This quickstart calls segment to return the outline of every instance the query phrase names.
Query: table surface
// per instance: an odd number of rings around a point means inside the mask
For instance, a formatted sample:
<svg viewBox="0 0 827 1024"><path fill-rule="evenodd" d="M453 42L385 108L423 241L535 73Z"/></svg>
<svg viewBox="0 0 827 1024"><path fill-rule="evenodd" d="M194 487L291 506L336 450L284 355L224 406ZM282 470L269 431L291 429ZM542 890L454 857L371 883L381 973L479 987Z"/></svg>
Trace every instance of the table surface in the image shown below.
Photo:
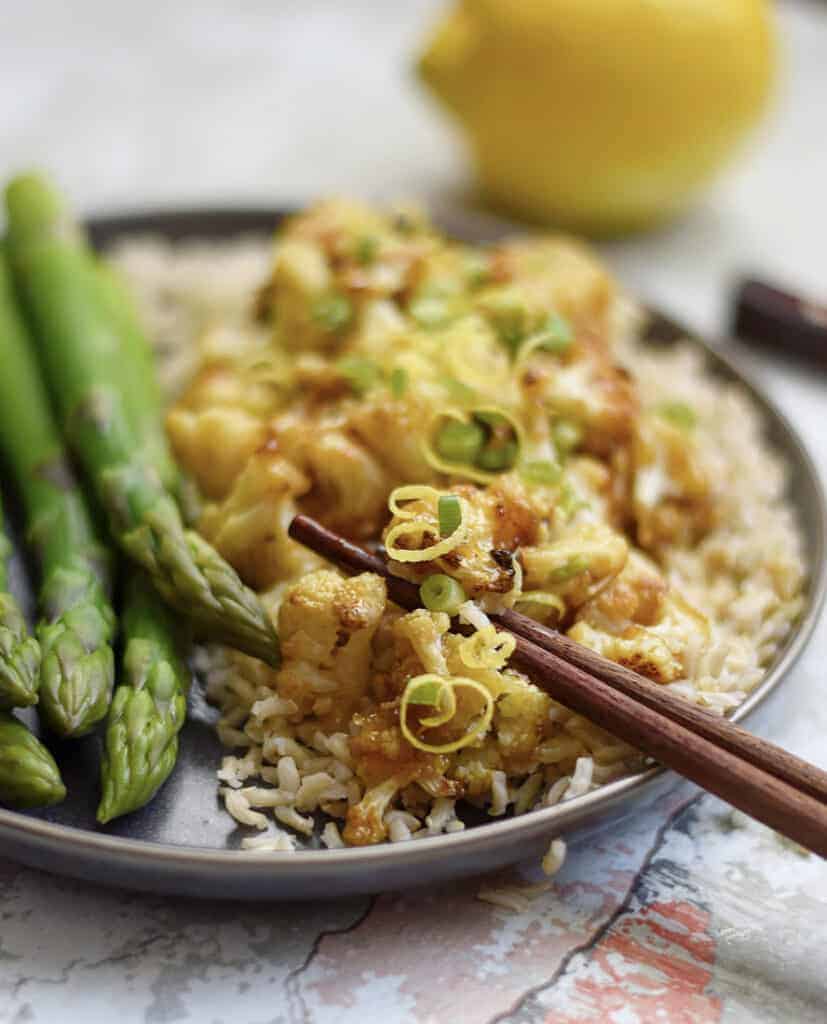
<svg viewBox="0 0 827 1024"><path fill-rule="evenodd" d="M145 896L56 878L0 860L0 1022L157 1022L327 1024L382 1020L391 1024L533 1023L704 1024L711 1021L822 1024L827 1013L823 952L827 931L827 865L788 848L763 827L733 817L725 804L685 789L604 835L571 844L565 866L553 886L514 912L477 900L481 879L439 889L317 905L239 905ZM299 0L124 5L88 0L67 4L34 0L5 11L0 74L1 177L22 166L46 164L89 213L177 203L279 202L331 191L378 196L414 195L444 207L463 203L464 161L455 138L419 92L409 72L410 54L442 3ZM801 0L780 8L787 74L773 117L746 157L688 218L657 235L603 246L603 253L628 285L704 331L723 333L728 286L739 271L756 269L814 291L823 290L827 167L824 120L827 97L827 7ZM826 766L823 664L827 655L825 621L787 684L770 737ZM754 373L795 421L825 474L825 377L746 352Z"/></svg>

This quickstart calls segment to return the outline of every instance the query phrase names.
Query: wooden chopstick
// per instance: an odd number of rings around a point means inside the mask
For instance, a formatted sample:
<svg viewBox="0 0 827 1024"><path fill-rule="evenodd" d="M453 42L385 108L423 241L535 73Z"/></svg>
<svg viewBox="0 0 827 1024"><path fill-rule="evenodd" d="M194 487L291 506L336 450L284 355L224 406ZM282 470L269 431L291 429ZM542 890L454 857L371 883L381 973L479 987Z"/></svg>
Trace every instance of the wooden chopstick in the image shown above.
<svg viewBox="0 0 827 1024"><path fill-rule="evenodd" d="M517 645L511 660L564 705L579 713L748 814L823 856L827 856L827 775L818 768L749 733L724 718L710 714L658 689L648 680L514 611L490 618L515 635ZM297 516L290 525L290 536L350 572L372 572L385 578L391 600L410 611L421 606L417 585L390 574L386 563L305 516Z"/></svg>
<svg viewBox="0 0 827 1024"><path fill-rule="evenodd" d="M827 804L827 773L770 742L763 740L727 719L689 703L627 668L610 661L559 632L515 611L490 616L498 625L610 684L611 686L754 765ZM308 517L297 516L290 528L290 535L350 571L368 571L384 576L393 601L410 610L421 605L417 586L390 574L386 562L330 531Z"/></svg>

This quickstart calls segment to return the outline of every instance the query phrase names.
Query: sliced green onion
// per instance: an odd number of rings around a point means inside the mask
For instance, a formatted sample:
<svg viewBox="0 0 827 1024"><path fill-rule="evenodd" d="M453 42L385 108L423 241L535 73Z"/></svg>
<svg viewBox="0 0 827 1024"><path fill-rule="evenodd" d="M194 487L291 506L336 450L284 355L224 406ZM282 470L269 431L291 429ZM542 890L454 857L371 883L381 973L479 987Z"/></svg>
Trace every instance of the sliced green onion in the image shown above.
<svg viewBox="0 0 827 1024"><path fill-rule="evenodd" d="M689 404L680 401L664 402L655 409L659 415L679 428L687 431L693 429L697 423L697 415L695 411Z"/></svg>
<svg viewBox="0 0 827 1024"><path fill-rule="evenodd" d="M435 446L438 454L447 461L463 464L474 464L485 443L486 437L485 431L481 425L473 421L466 423L453 419L446 422L440 429L436 437Z"/></svg>
<svg viewBox="0 0 827 1024"><path fill-rule="evenodd" d="M500 341L514 354L523 342L527 335L526 322L528 314L524 303L515 296L506 294L496 297L492 311L492 323Z"/></svg>
<svg viewBox="0 0 827 1024"><path fill-rule="evenodd" d="M565 582L581 574L587 570L589 566L588 559L582 555L576 555L568 559L564 564L557 567L549 573L549 581L553 583L560 583Z"/></svg>
<svg viewBox="0 0 827 1024"><path fill-rule="evenodd" d="M451 318L450 306L445 297L437 294L424 294L410 301L409 308L409 313L418 324L427 330L436 329L446 324Z"/></svg>
<svg viewBox="0 0 827 1024"><path fill-rule="evenodd" d="M445 686L439 680L435 679L426 678L410 686L408 694L408 702L417 705L425 705L433 707L440 707L442 702L441 698Z"/></svg>
<svg viewBox="0 0 827 1024"><path fill-rule="evenodd" d="M320 297L314 303L312 309L312 318L328 332L338 332L348 325L352 317L353 310L350 302L345 295L335 293Z"/></svg>
<svg viewBox="0 0 827 1024"><path fill-rule="evenodd" d="M551 460L532 460L522 464L520 468L520 474L526 483L538 485L552 486L558 483L561 477L562 469L559 464Z"/></svg>
<svg viewBox="0 0 827 1024"><path fill-rule="evenodd" d="M588 507L589 503L578 496L567 479L562 481L557 498L557 503L567 521L580 509Z"/></svg>
<svg viewBox="0 0 827 1024"><path fill-rule="evenodd" d="M490 472L500 472L511 468L515 464L519 449L516 441L509 441L500 445L489 445L478 454L475 463L477 467Z"/></svg>
<svg viewBox="0 0 827 1024"><path fill-rule="evenodd" d="M433 612L443 612L452 616L457 614L461 605L466 602L467 598L462 586L453 578L444 574L433 574L425 579L421 585L419 591L422 602L426 609Z"/></svg>
<svg viewBox="0 0 827 1024"><path fill-rule="evenodd" d="M471 249L464 257L464 270L467 286L473 289L488 283L491 276L490 258L486 254Z"/></svg>
<svg viewBox="0 0 827 1024"><path fill-rule="evenodd" d="M473 415L475 420L486 425L492 429L501 428L510 426L508 419L502 414L492 410L477 410Z"/></svg>
<svg viewBox="0 0 827 1024"><path fill-rule="evenodd" d="M462 510L459 498L454 494L440 496L438 502L438 516L440 536L444 538L449 537L459 528L462 522Z"/></svg>
<svg viewBox="0 0 827 1024"><path fill-rule="evenodd" d="M401 367L395 367L391 373L389 379L389 385L392 395L396 398L400 398L405 394L408 384L408 375L406 370Z"/></svg>
<svg viewBox="0 0 827 1024"><path fill-rule="evenodd" d="M355 255L357 262L364 266L372 264L377 258L379 247L379 240L374 236L363 236L357 240L355 247Z"/></svg>
<svg viewBox="0 0 827 1024"><path fill-rule="evenodd" d="M560 419L551 426L552 438L560 456L565 457L582 442L584 434L582 426L574 420Z"/></svg>
<svg viewBox="0 0 827 1024"><path fill-rule="evenodd" d="M357 395L364 395L378 384L381 378L381 368L371 360L357 356L346 356L339 360L336 366L338 371Z"/></svg>
<svg viewBox="0 0 827 1024"><path fill-rule="evenodd" d="M442 382L454 400L463 403L470 403L476 399L477 394L473 389L463 382L455 378L447 377L442 380Z"/></svg>
<svg viewBox="0 0 827 1024"><path fill-rule="evenodd" d="M570 323L557 313L551 313L541 328L525 342L536 348L541 348L554 354L562 354L570 348L574 340L574 336Z"/></svg>

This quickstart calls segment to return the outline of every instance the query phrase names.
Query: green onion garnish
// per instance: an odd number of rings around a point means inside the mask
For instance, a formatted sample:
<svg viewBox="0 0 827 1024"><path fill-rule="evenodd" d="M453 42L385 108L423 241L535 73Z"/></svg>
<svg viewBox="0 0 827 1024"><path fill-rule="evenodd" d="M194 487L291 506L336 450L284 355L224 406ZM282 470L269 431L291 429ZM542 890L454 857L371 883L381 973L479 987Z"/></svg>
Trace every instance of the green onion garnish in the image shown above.
<svg viewBox="0 0 827 1024"><path fill-rule="evenodd" d="M473 421L466 423L456 420L449 420L442 426L437 435L435 445L437 453L446 461L468 465L474 464L485 443L486 437L484 428L479 424Z"/></svg>
<svg viewBox="0 0 827 1024"><path fill-rule="evenodd" d="M364 266L372 264L377 258L379 247L379 242L377 238L373 236L363 236L357 240L355 247L355 255L357 262Z"/></svg>
<svg viewBox="0 0 827 1024"><path fill-rule="evenodd" d="M464 269L467 286L473 289L488 283L491 276L490 258L485 254L471 249L464 257Z"/></svg>
<svg viewBox="0 0 827 1024"><path fill-rule="evenodd" d="M587 570L589 566L588 559L582 555L576 555L568 559L564 564L559 566L551 571L548 578L550 582L557 583L565 582L579 575Z"/></svg>
<svg viewBox="0 0 827 1024"><path fill-rule="evenodd" d="M462 511L459 499L455 494L440 495L438 502L438 517L440 534L442 538L451 536L459 527L462 521Z"/></svg>
<svg viewBox="0 0 827 1024"><path fill-rule="evenodd" d="M512 468L518 456L518 444L514 441L509 441L499 445L489 445L478 454L475 464L478 468L491 472L499 472Z"/></svg>
<svg viewBox="0 0 827 1024"><path fill-rule="evenodd" d="M477 394L473 389L463 382L455 378L446 377L441 382L446 388L453 399L458 402L463 403L469 403L477 398Z"/></svg>
<svg viewBox="0 0 827 1024"><path fill-rule="evenodd" d="M444 688L443 684L436 680L424 680L413 687L408 695L408 703L438 707L441 705L441 695Z"/></svg>
<svg viewBox="0 0 827 1024"><path fill-rule="evenodd" d="M588 502L578 497L568 480L563 480L558 493L557 503L566 520L570 520L575 513L582 508L588 507Z"/></svg>
<svg viewBox="0 0 827 1024"><path fill-rule="evenodd" d="M450 306L446 298L437 294L424 294L411 300L409 306L409 313L420 326L427 330L436 329L446 324L451 318Z"/></svg>
<svg viewBox="0 0 827 1024"><path fill-rule="evenodd" d="M526 483L539 485L552 486L558 483L561 477L562 470L558 463L548 460L532 460L522 464L520 468L520 474Z"/></svg>
<svg viewBox="0 0 827 1024"><path fill-rule="evenodd" d="M400 398L405 394L408 384L408 375L406 370L401 367L395 367L391 373L389 379L389 385L392 395L396 398Z"/></svg>
<svg viewBox="0 0 827 1024"><path fill-rule="evenodd" d="M433 574L425 579L421 585L419 591L422 602L426 609L433 612L444 612L452 616L458 613L460 606L467 600L466 595L461 585L450 576L443 574Z"/></svg>
<svg viewBox="0 0 827 1024"><path fill-rule="evenodd" d="M345 295L333 293L321 297L314 302L312 309L312 318L328 332L338 332L348 325L352 317L353 310L350 302Z"/></svg>
<svg viewBox="0 0 827 1024"><path fill-rule="evenodd" d="M381 371L378 365L371 360L357 356L345 356L336 363L337 369L355 393L362 396L378 384L381 378Z"/></svg>
<svg viewBox="0 0 827 1024"><path fill-rule="evenodd" d="M510 426L508 419L500 413L489 410L478 410L473 413L474 419L488 426L493 430Z"/></svg>
<svg viewBox="0 0 827 1024"><path fill-rule="evenodd" d="M584 433L582 426L573 420L561 419L553 424L551 430L554 443L561 457L565 457L579 445L582 441Z"/></svg>
<svg viewBox="0 0 827 1024"><path fill-rule="evenodd" d="M539 331L526 340L526 343L533 343L535 347L556 354L562 354L570 348L574 339L573 331L568 321L556 313L551 313Z"/></svg>
<svg viewBox="0 0 827 1024"><path fill-rule="evenodd" d="M656 409L659 415L681 429L686 430L691 430L697 425L697 416L694 409L685 402L676 401L662 403Z"/></svg>

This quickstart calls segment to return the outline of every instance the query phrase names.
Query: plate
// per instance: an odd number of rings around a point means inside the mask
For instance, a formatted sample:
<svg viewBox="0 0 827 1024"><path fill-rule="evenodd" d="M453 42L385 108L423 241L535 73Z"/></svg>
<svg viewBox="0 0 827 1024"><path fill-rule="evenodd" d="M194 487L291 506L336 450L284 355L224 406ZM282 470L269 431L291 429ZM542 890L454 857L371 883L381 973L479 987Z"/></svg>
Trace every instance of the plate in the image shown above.
<svg viewBox="0 0 827 1024"><path fill-rule="evenodd" d="M578 799L515 818L480 820L462 832L404 843L329 851L313 847L316 840L294 853L243 853L238 850L243 834L219 805L215 772L223 751L213 731L214 714L194 687L189 720L182 733L179 763L171 779L148 807L104 828L95 824L99 738L52 745L70 794L64 804L43 812L26 814L0 809L0 849L3 855L45 870L102 883L182 895L238 899L313 898L375 892L476 874L543 853L551 837L577 830L602 828L678 784L676 774L656 768L615 782ZM750 718L782 682L812 632L827 585L827 509L814 465L789 422L734 364L701 339L691 339L704 350L712 373L742 385L765 414L769 442L785 456L791 467L790 497L799 510L810 574L804 613L762 683L732 716L740 722ZM87 226L94 245L104 248L125 235L151 233L171 239L227 239L242 234L270 235L284 213L259 210L193 210L144 213L92 220ZM667 345L693 334L664 315L654 313L647 333L652 341ZM17 585L32 608L25 567L18 556L13 565Z"/></svg>

